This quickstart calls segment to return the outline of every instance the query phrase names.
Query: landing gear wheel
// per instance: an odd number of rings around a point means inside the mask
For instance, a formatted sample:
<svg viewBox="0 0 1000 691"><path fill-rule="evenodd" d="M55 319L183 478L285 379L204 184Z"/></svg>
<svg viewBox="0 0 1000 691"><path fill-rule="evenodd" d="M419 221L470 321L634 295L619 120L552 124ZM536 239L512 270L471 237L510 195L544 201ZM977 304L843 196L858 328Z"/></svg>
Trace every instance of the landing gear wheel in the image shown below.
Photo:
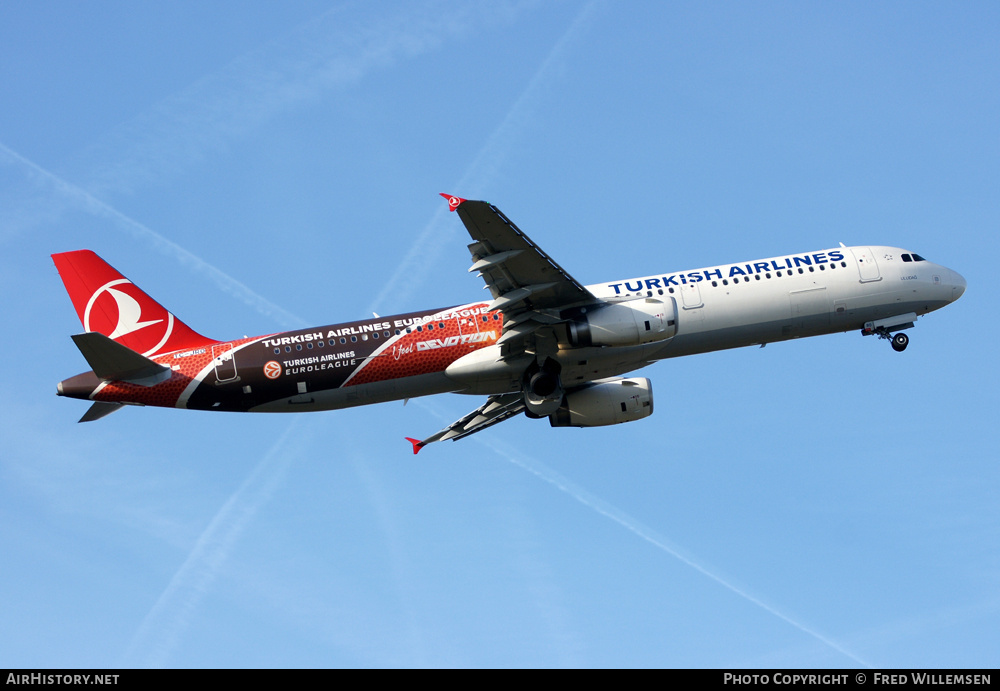
<svg viewBox="0 0 1000 691"><path fill-rule="evenodd" d="M891 338L891 347L897 352L901 352L905 350L909 342L909 339L907 335L902 333L898 333Z"/></svg>

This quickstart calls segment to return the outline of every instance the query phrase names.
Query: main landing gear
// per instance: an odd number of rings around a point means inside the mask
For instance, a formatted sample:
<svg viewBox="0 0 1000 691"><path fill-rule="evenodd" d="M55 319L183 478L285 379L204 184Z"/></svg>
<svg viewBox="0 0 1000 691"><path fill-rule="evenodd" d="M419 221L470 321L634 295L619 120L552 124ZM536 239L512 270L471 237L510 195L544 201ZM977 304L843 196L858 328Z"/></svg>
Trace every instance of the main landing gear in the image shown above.
<svg viewBox="0 0 1000 691"><path fill-rule="evenodd" d="M909 339L907 335L903 333L897 333L891 337L891 347L897 352L901 352L905 350L909 342Z"/></svg>

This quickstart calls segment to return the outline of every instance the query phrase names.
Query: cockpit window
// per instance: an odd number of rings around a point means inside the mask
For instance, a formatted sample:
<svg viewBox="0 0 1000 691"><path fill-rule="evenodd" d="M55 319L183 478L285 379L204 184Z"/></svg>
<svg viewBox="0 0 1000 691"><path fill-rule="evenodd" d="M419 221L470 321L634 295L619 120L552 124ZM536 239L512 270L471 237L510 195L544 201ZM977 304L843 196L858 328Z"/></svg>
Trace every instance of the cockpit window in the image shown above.
<svg viewBox="0 0 1000 691"><path fill-rule="evenodd" d="M919 255L915 254L902 254L901 258L903 262L918 262L927 261Z"/></svg>
<svg viewBox="0 0 1000 691"><path fill-rule="evenodd" d="M924 258L919 255L915 254L911 255L913 256L914 261L920 262L921 261L926 261Z"/></svg>
<svg viewBox="0 0 1000 691"><path fill-rule="evenodd" d="M912 262L912 259L910 254L903 254L902 253L901 258L903 262Z"/></svg>

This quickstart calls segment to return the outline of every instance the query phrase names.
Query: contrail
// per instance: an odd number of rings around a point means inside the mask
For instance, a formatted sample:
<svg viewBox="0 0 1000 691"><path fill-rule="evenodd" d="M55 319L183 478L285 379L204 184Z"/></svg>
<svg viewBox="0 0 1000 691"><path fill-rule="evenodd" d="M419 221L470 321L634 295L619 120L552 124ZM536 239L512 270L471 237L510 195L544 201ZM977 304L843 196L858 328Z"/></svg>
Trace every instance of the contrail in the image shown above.
<svg viewBox="0 0 1000 691"><path fill-rule="evenodd" d="M178 169L232 139L242 136L286 110L309 103L324 93L356 83L372 72L437 49L446 39L469 34L469 27L489 21L504 25L523 8L517 4L503 8L488 6L465 8L430 1L391 16L361 11L361 20L344 22L349 7L338 6L299 26L256 51L249 52L183 90L168 97L146 113L113 131L99 147L91 147L91 151L125 143L125 153L121 161L98 167L84 186L71 184L0 143L0 155L25 167L35 179L50 185L68 201L149 242L158 251L212 280L220 288L286 328L306 327L306 321L272 303L198 257L94 196L103 192L130 190L140 181Z"/></svg>
<svg viewBox="0 0 1000 691"><path fill-rule="evenodd" d="M569 495L581 503L622 526L727 589L865 667L872 666L833 640L791 618L772 606L727 581L679 550L649 528L540 463L530 464L521 456L501 450L486 437L477 436L476 440L505 459ZM516 134L516 129L523 126L529 103L553 75L555 65L569 44L583 29L599 3L595 0L584 6L556 44L512 107L456 185L454 190L459 194L484 187L500 166ZM407 291L411 291L424 280L429 268L427 248L432 238L446 239L455 234L453 229L439 230L447 212L443 204L433 215L396 271L372 303L371 311L377 311L387 297L399 291L403 279L407 281ZM427 403L417 399L417 405L437 415Z"/></svg>
<svg viewBox="0 0 1000 691"><path fill-rule="evenodd" d="M528 118L530 103L557 74L557 66L567 47L584 30L599 1L594 0L584 6L550 51L537 71L452 190L439 190L443 192L465 195L484 190L502 164L519 130L523 128ZM433 265L433 260L443 242L457 236L456 220L444 224L448 212L446 205L442 203L414 242L398 268L371 304L369 311L377 312L389 296L404 292L410 293L425 280ZM437 247L431 247L431 239L437 239Z"/></svg>
<svg viewBox="0 0 1000 691"><path fill-rule="evenodd" d="M538 461L529 462L524 456L504 451L485 438L478 441L505 459L572 497L582 504L613 521L732 592L849 658L860 665L870 669L872 665L830 638L799 622L757 597L734 585L685 554L651 529L636 520L627 514L594 495Z"/></svg>
<svg viewBox="0 0 1000 691"><path fill-rule="evenodd" d="M728 581L697 561L650 528L538 461L516 452L508 450L488 435L475 435L475 440L504 459L572 497L578 502L622 526L637 536L680 561L723 587L810 636L862 666L872 668L871 664L835 641L785 614L778 609ZM447 419L433 406L420 398L412 402L440 419Z"/></svg>
<svg viewBox="0 0 1000 691"><path fill-rule="evenodd" d="M112 130L78 158L91 160L111 150L115 158L99 168L92 165L85 187L100 195L107 190L126 191L143 182L175 173L282 115L314 104L323 96L350 88L370 75L434 51L449 40L468 36L473 28L501 29L521 7L499 7L500 3L449 3L438 0L431 2L409 3L392 12L373 11L364 3L340 3L253 50L247 52L181 90L171 94L135 118Z"/></svg>
<svg viewBox="0 0 1000 691"><path fill-rule="evenodd" d="M190 622L193 612L213 583L241 534L263 504L269 501L292 462L299 454L298 447L304 443L305 433L301 431L299 418L295 418L280 438L276 441L247 478L223 505L200 536L186 559L141 624L124 656L123 666L135 664L145 667L163 667Z"/></svg>
<svg viewBox="0 0 1000 691"><path fill-rule="evenodd" d="M0 143L0 154L29 169L33 176L54 187L58 194L74 203L89 213L112 221L119 228L148 243L157 251L174 259L194 272L205 276L224 292L236 298L265 316L273 319L280 325L290 329L306 326L305 320L281 308L259 295L245 285L189 251L141 223L131 218L77 186L63 179Z"/></svg>

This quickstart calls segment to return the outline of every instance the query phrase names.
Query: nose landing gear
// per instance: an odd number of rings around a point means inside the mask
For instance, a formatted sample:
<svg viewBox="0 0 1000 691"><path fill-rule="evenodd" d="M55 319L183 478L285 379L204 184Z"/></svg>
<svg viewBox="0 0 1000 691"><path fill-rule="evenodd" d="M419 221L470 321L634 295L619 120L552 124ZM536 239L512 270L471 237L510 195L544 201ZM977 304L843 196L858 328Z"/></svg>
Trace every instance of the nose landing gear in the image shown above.
<svg viewBox="0 0 1000 691"><path fill-rule="evenodd" d="M889 340L892 348L895 352L903 352L907 347L909 343L909 337L904 333L900 332L892 333L885 327L877 327L873 329L866 329L862 330L862 335L875 335L881 340Z"/></svg>
<svg viewBox="0 0 1000 691"><path fill-rule="evenodd" d="M890 340L891 347L897 352L903 352L909 344L909 337L900 330L913 327L918 315L914 313L908 313L888 318L866 323L860 332L865 336L875 335L880 339Z"/></svg>

